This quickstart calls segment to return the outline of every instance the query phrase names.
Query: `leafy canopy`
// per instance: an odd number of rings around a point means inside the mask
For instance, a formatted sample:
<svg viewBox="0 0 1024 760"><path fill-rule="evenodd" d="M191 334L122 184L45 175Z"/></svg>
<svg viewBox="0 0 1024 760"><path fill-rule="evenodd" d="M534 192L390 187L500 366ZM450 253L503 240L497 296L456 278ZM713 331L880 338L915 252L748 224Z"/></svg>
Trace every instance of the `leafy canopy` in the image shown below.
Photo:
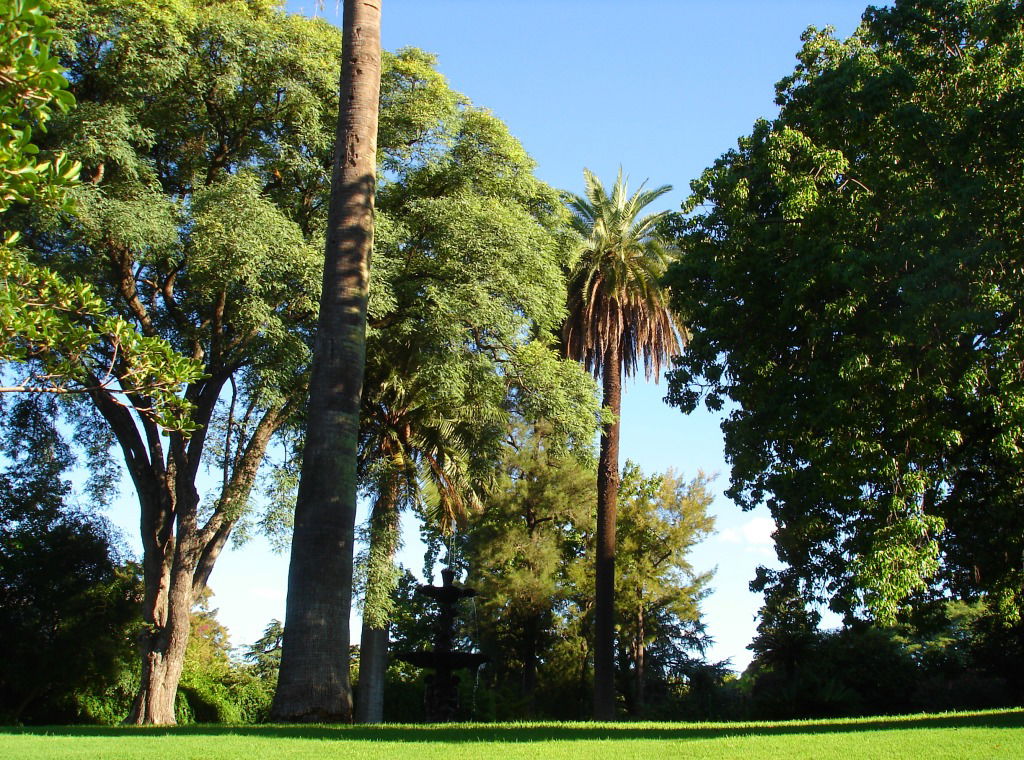
<svg viewBox="0 0 1024 760"><path fill-rule="evenodd" d="M1024 321L1021 314L1024 276L1019 178L1024 167L1024 7L1004 0L929 0L868 10L857 33L843 42L827 30L808 29L795 73L778 83L779 118L762 122L692 184L693 194L672 227L686 254L669 272L675 305L694 330L694 339L671 377L670 401L687 411L703 399L714 410L731 401L723 428L733 477L729 495L746 509L765 502L775 518L778 556L788 567L779 574L762 571L756 587L784 586L850 615L862 612L890 622L910 596L944 584L960 594L986 594L1009 620L1019 615L1024 577L1017 561L1024 547L1019 505L1024 447Z"/></svg>
<svg viewBox="0 0 1024 760"><path fill-rule="evenodd" d="M146 394L152 400L135 405L166 428L190 430L189 405L178 396L182 384L200 376L199 366L175 354L164 340L138 335L130 323L111 315L93 286L77 278L67 280L45 266L32 265L16 247L20 234L4 232L0 250L0 327L4 341L0 347L0 363L17 378L0 391L57 393L82 392L101 386L122 394ZM33 203L56 209L71 209L70 190L75 187L81 166L61 151L42 158L32 131L43 132L54 115L68 111L75 103L56 57L49 50L57 31L45 14L46 4L37 0L6 0L0 4L3 28L0 32L0 67L5 82L0 94L0 214L16 203ZM116 348L111 357L98 356L95 349L100 342L108 342Z"/></svg>

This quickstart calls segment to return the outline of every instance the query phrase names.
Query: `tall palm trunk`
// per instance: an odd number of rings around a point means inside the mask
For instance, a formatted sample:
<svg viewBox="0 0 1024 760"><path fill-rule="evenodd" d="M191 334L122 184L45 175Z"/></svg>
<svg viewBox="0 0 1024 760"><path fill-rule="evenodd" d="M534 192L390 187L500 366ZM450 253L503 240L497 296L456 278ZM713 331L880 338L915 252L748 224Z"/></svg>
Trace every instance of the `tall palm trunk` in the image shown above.
<svg viewBox="0 0 1024 760"><path fill-rule="evenodd" d="M603 405L613 413L614 419L605 425L601 435L597 487L597 534L595 580L594 717L598 720L615 720L615 563L617 500L619 484L619 470L618 466L621 400L621 356L618 340L605 353L602 371L603 393Z"/></svg>
<svg viewBox="0 0 1024 760"><path fill-rule="evenodd" d="M356 462L360 404L365 358L365 331L373 221L380 72L380 0L345 0L340 102L329 213L322 296L311 378L306 441L295 516L281 667L271 716L280 721L351 721L353 711L348 662L356 490Z"/></svg>
<svg viewBox="0 0 1024 760"><path fill-rule="evenodd" d="M390 599L395 587L394 558L398 550L400 531L398 504L398 484L393 481L384 488L375 501L371 512L366 592L360 642L359 681L355 720L360 723L378 723L383 722L384 688L389 640Z"/></svg>

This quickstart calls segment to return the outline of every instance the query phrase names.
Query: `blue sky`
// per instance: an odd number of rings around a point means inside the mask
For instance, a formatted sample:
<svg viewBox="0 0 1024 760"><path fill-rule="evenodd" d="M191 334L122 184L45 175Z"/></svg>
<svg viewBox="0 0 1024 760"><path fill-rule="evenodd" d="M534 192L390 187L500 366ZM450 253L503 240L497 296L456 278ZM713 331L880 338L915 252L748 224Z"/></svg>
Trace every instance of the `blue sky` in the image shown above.
<svg viewBox="0 0 1024 760"><path fill-rule="evenodd" d="M793 70L802 32L808 25L833 25L843 37L854 31L865 6L864 0L720 0L714 3L672 0L383 0L383 44L390 50L412 45L435 53L452 87L502 118L537 162L537 176L557 187L580 193L584 166L610 182L621 165L634 186L647 179L654 186L671 183L675 191L662 199L666 208L678 208L692 179L750 130L756 118L774 116L774 83ZM702 411L686 416L662 403L664 386L630 383L623 406L621 456L638 462L647 473L673 468L690 477L699 471L719 474L714 484L718 533L698 548L693 558L697 570L717 568L712 595L704 603L705 620L716 643L709 656L716 660L729 658L739 671L748 664L760 598L746 589L757 565L774 561L767 510L744 514L721 494L728 484L718 417ZM216 605L237 646L254 640L272 617L283 618L287 558L270 552L259 539L240 550L228 550L220 559L211 580ZM316 2L291 0L289 11L320 15L340 25L340 12L330 0L318 12ZM137 513L128 505L114 516L137 544ZM403 561L418 571L422 559L407 550Z"/></svg>

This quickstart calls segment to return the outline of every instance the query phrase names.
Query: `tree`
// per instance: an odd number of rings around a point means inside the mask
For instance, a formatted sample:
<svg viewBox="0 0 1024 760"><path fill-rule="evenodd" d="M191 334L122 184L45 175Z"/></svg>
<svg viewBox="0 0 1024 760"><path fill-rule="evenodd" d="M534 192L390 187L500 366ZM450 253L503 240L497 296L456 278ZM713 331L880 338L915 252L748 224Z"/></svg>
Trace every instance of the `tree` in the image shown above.
<svg viewBox="0 0 1024 760"><path fill-rule="evenodd" d="M280 661L283 636L283 626L280 621L273 619L264 630L263 635L251 645L247 646L243 657L252 667L255 673L262 679L272 684L276 684Z"/></svg>
<svg viewBox="0 0 1024 760"><path fill-rule="evenodd" d="M556 192L534 176L534 163L498 119L464 103L448 118L445 132L419 144L431 152L410 166L391 169L393 180L382 187L378 206L383 223L402 226L401 247L383 239L375 260L386 269L371 293L367 370L360 436L360 485L373 501L363 614L365 635L361 653L359 719L379 720L384 670L386 627L396 575L393 561L400 508L413 507L441 532L453 531L481 501L482 489L493 479L512 418L549 418L552 447L589 448L598 416L593 382L576 363L559 358L553 334L564 316L566 247L563 240L567 216ZM380 302L388 304L384 317L375 317ZM377 696L363 699L364 688Z"/></svg>
<svg viewBox="0 0 1024 760"><path fill-rule="evenodd" d="M677 241L687 252L669 271L676 305L696 335L670 379L670 399L685 411L704 398L713 409L734 401L723 427L733 478L729 495L746 509L765 502L774 514L778 557L789 566L777 580L802 597L828 601L839 612L891 622L914 595L939 582L965 596L986 595L1005 622L1018 621L1022 602L1019 559L1023 545L1019 510L1022 428L1022 245L1018 180L1023 165L1020 60L1024 46L1018 2L932 0L867 10L861 27L845 42L826 30L808 29L795 73L778 84L779 118L761 122L696 182L685 209L695 214L675 221Z"/></svg>
<svg viewBox="0 0 1024 760"><path fill-rule="evenodd" d="M809 608L807 600L800 597L798 593L780 584L771 586L765 595L765 602L759 613L760 620L757 629L757 635L748 647L753 652L758 667L780 671L788 678L792 678L799 664L813 661L810 653L819 633L818 627L821 617L817 611Z"/></svg>
<svg viewBox="0 0 1024 760"><path fill-rule="evenodd" d="M268 3L178 3L163 7L114 0L96 3L66 2L57 9L58 50L78 105L73 117L54 121L50 140L83 165L74 214L26 218L22 225L35 259L93 284L109 308L142 336L165 339L179 355L201 364L202 373L187 384L182 395L192 407L194 433L162 435L153 420L134 411L148 404L132 394L133 409L121 405L107 387L93 387L73 422L97 444L91 463L101 463L111 442L119 447L140 501L144 583L141 682L131 720L149 723L174 723L174 699L187 648L190 614L237 522L249 506L258 471L272 439L295 420L305 393L309 330L316 312L318 255L311 241L317 238L316 216L302 211L316 200L333 60L316 47L335 36L327 26L284 16ZM205 462L218 472L218 488L204 499L196 482ZM121 380L117 343L108 340L94 350Z"/></svg>
<svg viewBox="0 0 1024 760"><path fill-rule="evenodd" d="M668 306L668 296L659 283L669 257L656 228L668 212L641 215L645 207L671 189L667 186L645 191L642 187L629 197L621 170L609 195L594 174L584 169L585 196L568 196L568 205L573 214L573 227L579 237L579 249L570 277L568 315L562 332L566 355L581 361L602 383L603 403L612 418L603 424L598 465L595 637L595 718L609 720L615 717L614 659L615 653L615 537L616 507L619 479L618 450L622 375L632 376L642 355L646 377L658 376L662 362L679 351L685 332Z"/></svg>
<svg viewBox="0 0 1024 760"><path fill-rule="evenodd" d="M532 425L519 424L512 429L512 444L504 450L500 472L488 494L485 510L470 519L466 529L465 559L469 567L467 583L479 592L475 605L481 639L479 646L489 658L487 679L492 689L500 695L496 718L533 718L570 694L570 707L576 707L574 673L561 668L559 673L545 673L553 644L571 638L559 623L570 601L570 589L591 596L593 589L571 589L575 574L571 568L588 562L587 537L593 537L593 518L590 508L594 495L593 462L561 450L548 422Z"/></svg>
<svg viewBox="0 0 1024 760"><path fill-rule="evenodd" d="M439 405L428 387L421 385L428 373L421 367L410 372L408 363L371 390L372 405L364 405L360 453L365 472L362 479L373 498L367 531L366 576L364 591L356 720L363 723L380 723L383 719L384 680L387 663L388 629L394 610L393 598L399 575L393 559L400 545L400 513L403 507L423 504L425 489L434 497L437 523L448 533L456 520L464 520L468 510L480 506L473 478L473 458L480 459L486 452L474 447L471 409ZM486 414L477 420L485 427L494 427Z"/></svg>
<svg viewBox="0 0 1024 760"><path fill-rule="evenodd" d="M57 9L58 49L78 104L74 117L54 121L47 139L84 166L74 214L18 216L33 260L92 283L109 308L141 334L164 338L182 356L201 362L203 377L188 383L182 394L193 406L194 434L162 436L153 422L116 403L105 389L96 389L71 420L96 449L89 461L100 465L111 442L119 447L141 502L146 588L145 673L134 718L146 722L172 722L174 692L187 645L191 608L238 523L253 512L257 476L275 438L291 446L301 428L312 333L317 311L337 93L339 34L330 24L282 14L269 2L178 3L163 7L116 0L82 3L70 0ZM417 162L422 136L442 130L448 113L458 101L423 53L408 51L384 58L389 71L380 149L385 166ZM204 465L218 474L209 494L200 494ZM284 489L267 506L272 512L287 511ZM96 351L109 360L116 348L107 341ZM378 317L386 322L389 300L381 297ZM392 225L395 249L400 247L401 230Z"/></svg>
<svg viewBox="0 0 1024 760"><path fill-rule="evenodd" d="M84 3L68 0L56 12L60 56L79 104L73 118L55 120L46 139L84 166L74 215L20 214L18 218L32 261L90 282L112 313L128 321L139 334L164 338L180 356L201 362L203 377L187 384L181 395L193 404L194 434L162 437L155 425L97 391L68 416L93 465L110 466L107 448L116 444L140 495L144 554L147 666L135 719L152 722L173 720L174 687L187 646L188 617L220 554L241 526L289 516L293 499L294 452L301 451L303 412L322 270L322 251L336 117L339 33L327 23L285 15L268 3L224 1L157 6L112 0ZM472 357L477 338L455 316L489 305L492 318L517 338L506 355L489 353L506 372L489 376L499 398L519 387L550 386L549 403L569 418L587 403L593 388L541 344L519 341L520 306L527 297L544 306L548 326L562 316L557 253L539 220L559 203L551 189L513 175L526 156L501 123L450 90L428 54L408 50L385 55L380 130L381 194L393 194L395 212L377 217L374 297L369 305L372 329L400 334L414 324L431 327L435 346L458 346ZM518 241L499 256L467 266L462 255L484 239L490 252L504 235ZM491 271L511 273L528 249L536 265L503 282L498 300ZM523 201L512 206L508 192L471 193L468 176L483 177L489 188L512 188ZM479 360L434 380L454 386L485 366ZM274 464L271 492L260 494L259 474ZM510 226L526 209L538 215L532 226ZM432 246L416 249L412 235L427 233ZM97 350L108 359L115 348L106 342ZM200 478L207 466L216 476Z"/></svg>
<svg viewBox="0 0 1024 760"><path fill-rule="evenodd" d="M627 461L621 479L616 584L616 598L620 621L620 647L630 668L632 687L627 692L631 715L644 715L648 681L667 681L674 664L681 656L680 648L702 650L699 602L706 595L711 573L696 573L688 559L689 551L713 531L715 519L707 513L713 499L707 488L708 479L701 475L689 483L671 471L646 477L635 463ZM651 661L649 648L656 643L657 658Z"/></svg>
<svg viewBox="0 0 1024 760"><path fill-rule="evenodd" d="M35 395L20 399L10 408L9 423L0 440L0 451L9 463L0 474L0 644L5 654L0 663L0 717L4 722L53 723L80 720L89 697L103 691L115 676L117 667L129 648L127 640L137 620L138 578L132 567L124 565L117 548L117 538L106 521L76 509L69 502L71 488L68 478L74 457L51 423L57 399Z"/></svg>
<svg viewBox="0 0 1024 760"><path fill-rule="evenodd" d="M512 446L504 453L501 474L486 499L486 510L470 519L465 532L464 560L470 569L467 583L478 591L475 606L480 649L490 658L482 675L495 702L495 719L551 718L578 719L590 712L584 707L593 648L587 642L595 595L591 568L595 549L595 517L591 509L595 488L593 462L558 450L553 444L548 423L516 426ZM647 476L629 461L621 481L617 589L620 611L620 677L634 686L625 690L632 715L643 713L645 685L657 686L656 699L664 705L681 666L693 662L686 653L706 645L698 609L709 575L695 573L688 563L689 550L711 530L713 522L706 512L711 500L702 477L688 483L673 474Z"/></svg>
<svg viewBox="0 0 1024 760"><path fill-rule="evenodd" d="M91 286L77 278L67 282L47 267L31 264L17 248L19 232L0 232L0 278L0 328L3 338L0 355L4 370L19 372L15 381L0 388L0 392L84 393L94 388L106 388L118 395L152 396L152 404L141 410L165 428L189 429L189 404L178 396L181 384L198 378L200 366L177 354L161 339L138 335L130 323L111 314ZM68 111L75 103L56 57L50 55L50 45L56 34L45 3L38 0L19 0L3 4L4 29L0 37L0 65L4 72L4 87L0 97L0 214L16 203L68 209L71 205L70 193L82 167L61 151L42 159L33 138L33 129L43 133L53 116ZM93 352L97 343L103 342L117 346L118 376Z"/></svg>
<svg viewBox="0 0 1024 760"><path fill-rule="evenodd" d="M359 413L365 362L365 334L372 244L381 61L380 30L381 4L347 0L344 5L340 99L328 217L323 283L310 383L305 442L290 559L284 647L273 713L276 720L329 722L352 720L352 698L347 667L356 503Z"/></svg>

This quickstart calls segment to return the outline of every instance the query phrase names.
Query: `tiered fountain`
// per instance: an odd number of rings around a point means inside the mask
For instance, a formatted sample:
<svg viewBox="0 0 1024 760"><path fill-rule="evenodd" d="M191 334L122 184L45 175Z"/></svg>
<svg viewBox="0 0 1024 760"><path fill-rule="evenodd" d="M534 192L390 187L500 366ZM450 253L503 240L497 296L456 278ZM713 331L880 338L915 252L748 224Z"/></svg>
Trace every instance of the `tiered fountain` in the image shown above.
<svg viewBox="0 0 1024 760"><path fill-rule="evenodd" d="M455 574L449 567L441 571L443 585L439 587L431 585L419 585L417 593L434 599L440 607L440 614L433 642L433 650L426 651L395 653L396 658L422 668L432 669L434 673L426 678L426 691L424 699L426 718L428 722L449 722L456 719L459 707L458 678L453 672L462 669L475 669L487 660L486 656L476 653L452 651L455 619L455 606L460 599L473 597L476 593L475 589L453 585Z"/></svg>

